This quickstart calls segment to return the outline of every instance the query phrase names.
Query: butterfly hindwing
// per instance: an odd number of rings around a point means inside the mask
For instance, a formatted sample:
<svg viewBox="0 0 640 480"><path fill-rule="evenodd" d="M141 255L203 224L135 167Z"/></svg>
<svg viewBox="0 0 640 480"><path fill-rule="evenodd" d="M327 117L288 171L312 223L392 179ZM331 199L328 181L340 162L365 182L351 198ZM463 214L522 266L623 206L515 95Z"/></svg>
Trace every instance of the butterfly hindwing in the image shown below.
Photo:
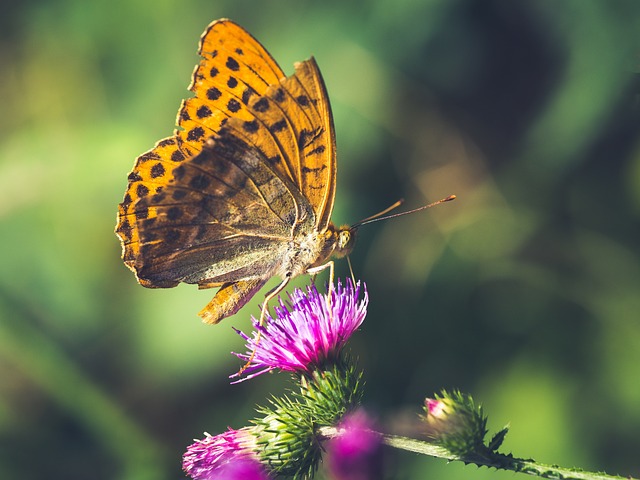
<svg viewBox="0 0 640 480"><path fill-rule="evenodd" d="M141 230L139 252L134 265L139 278L148 283L166 284L172 282L201 283L218 282L272 276L279 259L279 245L286 244L290 238L292 229L302 214L300 208L310 211L310 207L290 183L276 175L259 151L223 130L201 153L186 161L172 172L174 178L158 193L145 197L138 202L132 215Z"/></svg>
<svg viewBox="0 0 640 480"><path fill-rule="evenodd" d="M263 279L254 279L227 283L223 284L214 297L199 313L199 315L205 323L213 324L217 323L222 319L236 313L263 287L267 280Z"/></svg>

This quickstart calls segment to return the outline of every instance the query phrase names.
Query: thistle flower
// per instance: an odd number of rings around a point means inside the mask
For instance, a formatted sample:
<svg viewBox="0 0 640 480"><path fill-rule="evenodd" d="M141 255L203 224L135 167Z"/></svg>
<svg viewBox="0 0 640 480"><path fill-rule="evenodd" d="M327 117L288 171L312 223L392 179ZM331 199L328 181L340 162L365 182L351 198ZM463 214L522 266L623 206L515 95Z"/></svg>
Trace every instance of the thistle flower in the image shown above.
<svg viewBox="0 0 640 480"><path fill-rule="evenodd" d="M204 439L196 441L188 447L183 457L183 470L194 480L236 479L259 480L265 480L269 478L259 460L256 450L255 438L247 427L239 430L230 429L224 433L214 436L207 434Z"/></svg>
<svg viewBox="0 0 640 480"><path fill-rule="evenodd" d="M252 317L255 330L252 338L237 330L235 331L245 339L248 354L233 353L239 358L251 362L245 371L246 379L277 369L308 374L314 371L336 363L347 340L361 324L365 317L368 303L368 294L363 284L364 298L359 302L360 282L355 285L348 279L344 287L339 280L336 288L331 286L329 295L321 295L314 286L308 286L305 292L296 288L286 303L281 299L279 305L274 308L276 314L274 318L267 314L267 320L262 327L256 318Z"/></svg>
<svg viewBox="0 0 640 480"><path fill-rule="evenodd" d="M267 478L265 469L272 475L289 475L299 478L312 476L321 458L323 437L319 430L323 427L333 427L346 412L351 411L359 404L362 396L362 373L357 370L343 350L348 339L364 320L368 299L365 286L363 298L359 299L361 286L348 280L344 285L340 282L330 289L328 295L320 295L314 285L305 290L295 289L286 303L281 300L275 308L275 317L268 316L264 327L253 317L255 331L252 338L238 331L245 340L249 354L235 354L241 359L250 362L245 379L276 369L299 373L299 390L290 392L287 396L271 398L269 406L258 408L259 418L252 419L253 426L238 430L231 430L216 436L209 436L190 445L183 459L183 469L195 480L207 480L221 478ZM258 472L253 476L240 471Z"/></svg>
<svg viewBox="0 0 640 480"><path fill-rule="evenodd" d="M363 411L359 410L346 416L338 426L339 434L327 442L327 464L334 480L373 480L382 478L382 437L379 433L372 430L372 421Z"/></svg>

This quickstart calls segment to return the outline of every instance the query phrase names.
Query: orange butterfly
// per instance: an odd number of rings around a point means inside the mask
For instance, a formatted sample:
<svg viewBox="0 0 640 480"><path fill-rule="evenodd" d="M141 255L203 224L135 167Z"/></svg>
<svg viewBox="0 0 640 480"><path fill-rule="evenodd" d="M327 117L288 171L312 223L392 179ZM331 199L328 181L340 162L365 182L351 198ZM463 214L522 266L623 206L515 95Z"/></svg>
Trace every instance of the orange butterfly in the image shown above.
<svg viewBox="0 0 640 480"><path fill-rule="evenodd" d="M224 19L211 23L201 38L199 50L202 60L194 72L190 88L196 96L183 101L177 117L178 128L173 136L159 141L154 148L138 157L131 173L123 202L119 205L116 232L122 243L124 263L135 273L140 285L152 288L174 287L181 282L196 284L201 288L220 287L213 299L199 314L206 323L215 323L235 313L252 298L271 277L278 276L283 280L265 299L263 315L269 300L283 290L290 279L304 273L314 274L331 265L330 256L346 256L354 246L356 226L336 228L330 221L336 186L336 154L334 129L330 105L323 80L314 58L295 64L295 73L287 78L269 53L246 31L232 21Z"/></svg>

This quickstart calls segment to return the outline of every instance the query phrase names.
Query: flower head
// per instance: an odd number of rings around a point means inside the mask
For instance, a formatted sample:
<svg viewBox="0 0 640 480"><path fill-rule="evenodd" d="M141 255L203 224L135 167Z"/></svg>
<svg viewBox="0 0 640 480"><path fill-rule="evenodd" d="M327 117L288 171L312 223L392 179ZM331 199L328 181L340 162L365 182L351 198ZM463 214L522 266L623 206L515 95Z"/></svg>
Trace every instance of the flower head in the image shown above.
<svg viewBox="0 0 640 480"><path fill-rule="evenodd" d="M363 285L364 297L359 302L360 282L355 285L348 279L344 287L339 280L336 287L330 286L330 294L321 295L313 285L307 287L306 292L296 288L290 295L287 304L281 298L279 305L275 307L275 319L268 314L264 326L260 325L256 317L252 318L255 330L252 338L237 330L246 341L247 350L254 353L236 354L239 358L251 362L245 371L247 379L275 369L287 371L309 373L318 368L336 362L347 340L361 324L365 317L368 303L367 287Z"/></svg>
<svg viewBox="0 0 640 480"><path fill-rule="evenodd" d="M246 428L238 430L230 429L224 433L214 436L207 434L204 439L196 441L188 447L183 457L183 470L195 480L236 479L266 480L268 477L263 468L256 453L255 437Z"/></svg>
<svg viewBox="0 0 640 480"><path fill-rule="evenodd" d="M346 416L338 427L340 434L327 442L327 464L333 478L337 480L371 480L382 478L382 435L372 430L372 422L364 412L360 410Z"/></svg>

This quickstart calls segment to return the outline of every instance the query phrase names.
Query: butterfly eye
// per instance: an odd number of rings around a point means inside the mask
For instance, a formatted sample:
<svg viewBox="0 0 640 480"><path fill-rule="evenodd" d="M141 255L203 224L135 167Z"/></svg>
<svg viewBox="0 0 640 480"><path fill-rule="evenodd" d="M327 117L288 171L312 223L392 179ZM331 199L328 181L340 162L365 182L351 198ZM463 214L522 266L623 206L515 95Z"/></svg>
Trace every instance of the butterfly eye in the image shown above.
<svg viewBox="0 0 640 480"><path fill-rule="evenodd" d="M354 246L355 242L355 232L347 227L342 227L342 229L338 232L338 236L336 246L336 255L341 256L348 255L352 250Z"/></svg>

